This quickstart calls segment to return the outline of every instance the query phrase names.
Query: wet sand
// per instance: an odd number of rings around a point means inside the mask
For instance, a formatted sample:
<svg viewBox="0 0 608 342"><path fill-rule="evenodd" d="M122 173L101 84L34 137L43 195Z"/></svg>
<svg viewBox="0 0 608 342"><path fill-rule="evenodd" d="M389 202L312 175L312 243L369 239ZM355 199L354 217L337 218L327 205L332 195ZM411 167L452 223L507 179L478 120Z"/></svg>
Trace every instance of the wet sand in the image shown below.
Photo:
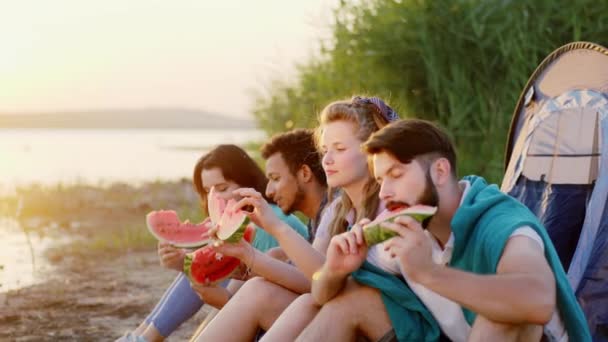
<svg viewBox="0 0 608 342"><path fill-rule="evenodd" d="M137 326L152 309L166 288L174 279L176 272L167 270L159 266L156 251L141 251L111 258L98 257L72 259L64 264L52 278L40 284L2 294L0 294L0 341L111 341ZM198 325L205 317L206 311L202 310L195 317L180 327L169 340L181 341L189 339Z"/></svg>
<svg viewBox="0 0 608 342"><path fill-rule="evenodd" d="M173 280L178 272L162 268L159 264L154 240L150 238L143 222L146 213L152 209L186 208L188 213L198 212L198 201L188 181L171 183L146 185L139 187L123 186L107 189L62 189L59 193L46 189L43 195L48 200L61 197L63 207L59 207L56 203L50 206L25 208L24 213L19 219L30 233L73 238L73 243L58 244L45 253L45 261L53 267L39 275L40 279L36 284L0 293L0 341L111 341L137 326L153 308L167 287ZM180 341L189 339L207 313L202 309L195 317L180 327L169 340ZM33 203L40 190L19 193L26 199L25 203ZM5 208L13 205L14 199L0 197ZM129 233L125 236L125 227L130 227ZM24 247L22 253L30 253Z"/></svg>

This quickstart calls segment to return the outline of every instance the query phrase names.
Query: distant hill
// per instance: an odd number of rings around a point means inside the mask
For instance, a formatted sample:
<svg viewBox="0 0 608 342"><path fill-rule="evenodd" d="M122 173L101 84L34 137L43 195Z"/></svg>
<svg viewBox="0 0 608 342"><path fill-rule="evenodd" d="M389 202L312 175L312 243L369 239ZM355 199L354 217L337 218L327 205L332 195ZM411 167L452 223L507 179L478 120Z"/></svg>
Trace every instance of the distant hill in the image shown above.
<svg viewBox="0 0 608 342"><path fill-rule="evenodd" d="M231 116L208 113L204 111L178 108L152 108L150 109L130 109L126 110L116 109L87 111L36 113L4 114L0 112L0 128L57 128L80 129L156 129L160 128L179 129L192 129L255 128L255 121L237 118Z"/></svg>

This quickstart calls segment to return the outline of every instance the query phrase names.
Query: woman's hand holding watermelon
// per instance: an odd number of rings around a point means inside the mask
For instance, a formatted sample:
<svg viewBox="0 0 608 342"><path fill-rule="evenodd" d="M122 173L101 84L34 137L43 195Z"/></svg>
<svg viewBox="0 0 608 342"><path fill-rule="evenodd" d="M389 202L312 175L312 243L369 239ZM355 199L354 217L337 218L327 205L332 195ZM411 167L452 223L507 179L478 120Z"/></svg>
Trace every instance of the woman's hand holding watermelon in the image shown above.
<svg viewBox="0 0 608 342"><path fill-rule="evenodd" d="M221 308L230 298L232 294L226 289L222 287L217 284L209 284L205 285L191 282L190 284L192 288L197 294L201 300L210 305L217 308Z"/></svg>
<svg viewBox="0 0 608 342"><path fill-rule="evenodd" d="M282 222L276 215L268 203L260 193L251 188L243 188L232 191L236 195L243 198L236 204L236 208L246 210L248 206L254 207L252 211L249 211L248 215L252 222L266 231L270 234L274 235L275 228L280 226Z"/></svg>
<svg viewBox="0 0 608 342"><path fill-rule="evenodd" d="M371 221L368 219L364 219L352 227L350 231L337 235L332 238L328 247L325 266L327 271L338 277L344 277L356 270L362 265L366 258L368 249L363 236L362 227Z"/></svg>
<svg viewBox="0 0 608 342"><path fill-rule="evenodd" d="M244 263L251 267L250 263L256 251L246 239L241 239L240 241L232 243L226 243L217 237L217 232L219 227L220 226L216 225L209 230L209 236L214 239L212 246L216 252L226 256L234 257L240 260Z"/></svg>
<svg viewBox="0 0 608 342"><path fill-rule="evenodd" d="M169 243L163 242L158 242L158 253L160 261L161 266L166 268L175 270L182 271L184 259L186 251L180 248L175 247Z"/></svg>
<svg viewBox="0 0 608 342"><path fill-rule="evenodd" d="M238 242L234 243L225 243L221 240L217 241L213 244L214 249L216 252L226 256L231 256L236 258L246 263L250 262L250 260L255 252L255 249L246 241L243 239Z"/></svg>

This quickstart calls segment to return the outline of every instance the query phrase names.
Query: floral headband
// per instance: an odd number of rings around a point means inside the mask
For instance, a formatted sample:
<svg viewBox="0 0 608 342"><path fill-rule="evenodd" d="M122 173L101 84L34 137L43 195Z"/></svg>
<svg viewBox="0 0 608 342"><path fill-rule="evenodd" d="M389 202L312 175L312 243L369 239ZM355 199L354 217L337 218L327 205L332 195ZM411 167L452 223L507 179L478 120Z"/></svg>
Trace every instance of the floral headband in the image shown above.
<svg viewBox="0 0 608 342"><path fill-rule="evenodd" d="M372 104L378 113L382 116L389 122L391 122L399 120L399 117L397 113L381 99L377 97L373 97L369 98L357 96L353 98L352 102L356 104Z"/></svg>

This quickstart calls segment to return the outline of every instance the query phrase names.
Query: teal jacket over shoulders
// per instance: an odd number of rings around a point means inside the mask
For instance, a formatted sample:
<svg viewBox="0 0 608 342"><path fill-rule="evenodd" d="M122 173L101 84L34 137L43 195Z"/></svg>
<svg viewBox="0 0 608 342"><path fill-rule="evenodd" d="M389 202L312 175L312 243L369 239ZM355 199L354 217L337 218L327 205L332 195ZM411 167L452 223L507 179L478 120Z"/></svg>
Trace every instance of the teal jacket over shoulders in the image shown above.
<svg viewBox="0 0 608 342"><path fill-rule="evenodd" d="M471 183L469 191L452 219L451 226L455 241L450 267L479 274L495 274L499 260L510 236L518 227L529 226L539 234L545 244L545 256L555 275L556 285L557 304L568 333L570 341L591 341L590 335L585 317L567 280L566 275L551 241L546 231L532 212L515 199L501 192L496 185L488 185L482 177L468 176L463 179ZM383 271L366 262L353 276L357 281L380 290L383 300L399 341L436 341L440 333L439 326L430 313L405 282L394 276ZM470 325L474 322L476 314L468 309L462 308L464 315Z"/></svg>

